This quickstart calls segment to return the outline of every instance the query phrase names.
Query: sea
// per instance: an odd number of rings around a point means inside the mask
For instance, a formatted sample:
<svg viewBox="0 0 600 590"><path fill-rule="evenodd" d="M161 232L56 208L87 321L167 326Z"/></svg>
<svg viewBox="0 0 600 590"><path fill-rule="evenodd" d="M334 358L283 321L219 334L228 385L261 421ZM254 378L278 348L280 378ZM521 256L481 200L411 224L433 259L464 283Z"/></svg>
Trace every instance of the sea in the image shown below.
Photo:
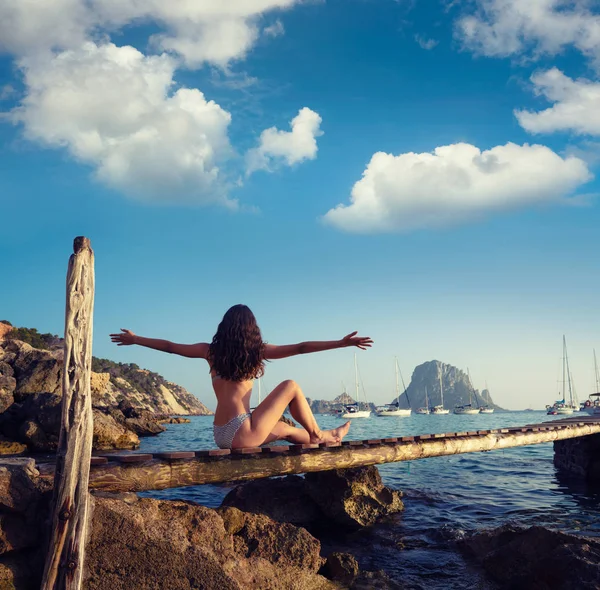
<svg viewBox="0 0 600 590"><path fill-rule="evenodd" d="M404 493L405 510L379 524L359 532L322 541L324 554L331 550L352 552L363 570L381 570L408 589L494 589L478 568L466 561L456 547L456 541L475 532L511 523L523 526L539 525L578 535L600 537L600 487L593 489L584 482L563 479L553 465L553 445L549 443L502 450L432 458L377 466L385 484ZM357 440L517 426L562 418L546 415L545 410L471 415L412 415L408 417L372 417L353 420L347 440ZM165 450L196 450L216 447L212 438L212 416L197 416L186 424L167 425L167 431L157 436L142 439L140 452ZM205 485L144 493L148 497L189 500L210 507L218 507L231 485ZM332 428L342 423L337 417L326 415L316 415L321 428Z"/></svg>

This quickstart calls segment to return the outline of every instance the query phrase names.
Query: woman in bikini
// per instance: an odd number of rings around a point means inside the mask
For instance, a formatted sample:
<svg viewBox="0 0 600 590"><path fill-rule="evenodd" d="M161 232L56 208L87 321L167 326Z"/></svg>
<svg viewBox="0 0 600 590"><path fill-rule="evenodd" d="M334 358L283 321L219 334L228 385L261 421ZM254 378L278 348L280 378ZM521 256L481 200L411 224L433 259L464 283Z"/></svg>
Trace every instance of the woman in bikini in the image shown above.
<svg viewBox="0 0 600 590"><path fill-rule="evenodd" d="M253 380L263 375L265 361L345 347L357 347L364 350L372 345L371 338L358 336L356 331L336 341L317 341L281 346L264 343L253 312L246 305L235 305L226 312L211 343L179 344L165 340L141 337L126 329L121 329L121 333L111 335L111 340L120 346L136 344L153 349L192 358L202 358L208 361L217 403L214 421L214 435L216 444L221 448L239 448L257 446L277 440L285 440L295 444L338 442L348 433L350 422L331 430L321 430L299 385L291 380L282 381L250 414L250 402ZM303 428L298 428L287 425L280 419L288 405L292 416Z"/></svg>

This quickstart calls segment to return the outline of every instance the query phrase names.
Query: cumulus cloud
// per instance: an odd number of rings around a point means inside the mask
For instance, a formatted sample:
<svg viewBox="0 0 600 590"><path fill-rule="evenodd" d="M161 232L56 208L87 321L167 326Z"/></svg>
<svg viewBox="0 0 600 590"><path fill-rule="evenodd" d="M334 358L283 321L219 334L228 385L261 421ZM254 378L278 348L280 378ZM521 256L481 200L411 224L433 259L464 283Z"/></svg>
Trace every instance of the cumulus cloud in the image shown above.
<svg viewBox="0 0 600 590"><path fill-rule="evenodd" d="M147 57L132 47L118 47L109 43L102 45L87 42L80 49L43 57L25 58L20 62L29 93L12 113L13 119L22 124L27 137L51 147L64 147L77 159L93 166L99 179L119 190L148 199L205 203L234 204L225 197L219 162L230 150L227 134L230 115L217 104L207 100L199 90L182 88L171 93L175 63L168 55Z"/></svg>
<svg viewBox="0 0 600 590"><path fill-rule="evenodd" d="M535 93L544 97L555 104L551 107L538 112L523 110L516 110L515 115L523 128L532 133L549 133L557 131L571 131L578 134L600 135L600 82L595 82L585 79L573 80L555 67L547 71L534 74L531 78Z"/></svg>
<svg viewBox="0 0 600 590"><path fill-rule="evenodd" d="M258 147L250 150L247 154L247 170L248 174L260 169L269 170L275 164L283 162L290 166L316 157L318 149L316 138L322 134L320 127L322 120L318 113L304 106L290 123L291 131L282 131L274 127L264 130L261 134Z"/></svg>
<svg viewBox="0 0 600 590"><path fill-rule="evenodd" d="M466 48L487 56L506 57L531 51L534 56L544 54L555 55L571 45L590 58L600 67L600 15L598 5L586 0L476 0L477 12L459 18L456 23L456 35Z"/></svg>
<svg viewBox="0 0 600 590"><path fill-rule="evenodd" d="M381 152L374 154L360 179L352 188L350 205L341 204L325 214L324 221L342 230L359 233L393 232L455 224L476 218L488 212L551 202L560 202L592 178L585 162L575 157L563 158L544 146L507 144L483 151L470 144L460 143L436 148L432 153L405 153L397 156Z"/></svg>
<svg viewBox="0 0 600 590"><path fill-rule="evenodd" d="M176 68L216 65L229 74L230 62L244 58L261 35L271 37L284 33L280 20L264 28L264 16L290 8L302 0L0 0L0 51L14 54L25 84L22 102L7 117L22 126L25 136L48 147L65 149L75 158L92 166L98 179L119 190L145 199L235 205L227 196L228 182L222 170L244 164L235 161L228 137L229 113L197 89L179 88L173 83ZM268 138L261 156L265 169L272 158L280 158L292 162L315 156L304 131L306 124L301 121L285 149L285 138ZM125 28L153 24L154 34L146 40L156 54L147 56L130 46L118 47L110 42L110 36ZM6 87L0 91L0 101L8 97Z"/></svg>
<svg viewBox="0 0 600 590"><path fill-rule="evenodd" d="M20 55L29 55L44 50L57 50L74 49L86 40L95 39L104 34L143 22L153 22L162 30L152 38L156 48L177 53L189 67L197 67L207 62L224 67L232 60L243 58L260 35L259 20L263 14L289 8L301 0L143 0L32 0L7 0L0 3L0 49Z"/></svg>

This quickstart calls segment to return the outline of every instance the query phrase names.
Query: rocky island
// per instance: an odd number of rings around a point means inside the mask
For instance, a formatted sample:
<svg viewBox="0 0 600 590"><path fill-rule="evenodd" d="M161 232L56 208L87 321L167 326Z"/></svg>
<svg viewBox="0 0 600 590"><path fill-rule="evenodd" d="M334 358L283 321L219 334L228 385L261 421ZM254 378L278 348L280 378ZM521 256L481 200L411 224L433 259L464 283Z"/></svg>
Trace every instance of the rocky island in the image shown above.
<svg viewBox="0 0 600 590"><path fill-rule="evenodd" d="M432 360L417 366L413 371L410 383L406 389L400 396L400 407L416 409L426 405L425 396L427 392L429 406L441 404L441 387L443 388L444 404L446 408L451 409L458 405L468 404L470 399L473 406L478 407L486 405L498 411L504 411L501 407L493 402L488 389L479 390L474 388L468 374L456 367L436 360ZM313 413L327 414L332 413L346 404L352 404L356 401L345 391L332 400L320 400L308 399ZM375 404L370 402L371 411L375 410ZM394 404L397 400L393 398L389 403Z"/></svg>

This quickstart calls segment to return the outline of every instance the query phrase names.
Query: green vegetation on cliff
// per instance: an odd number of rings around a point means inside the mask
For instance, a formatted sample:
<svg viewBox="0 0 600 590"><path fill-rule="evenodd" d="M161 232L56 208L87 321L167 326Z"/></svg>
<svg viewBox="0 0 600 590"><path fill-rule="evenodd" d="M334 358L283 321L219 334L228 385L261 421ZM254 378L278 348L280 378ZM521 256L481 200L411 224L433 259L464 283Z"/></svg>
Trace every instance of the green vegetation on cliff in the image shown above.
<svg viewBox="0 0 600 590"><path fill-rule="evenodd" d="M59 336L48 333L39 333L37 329L31 328L20 327L18 328L14 328L6 334L5 339L12 340L20 340L38 349L49 350L62 346L62 340ZM9 322L4 320L1 322L7 325L13 325Z"/></svg>

